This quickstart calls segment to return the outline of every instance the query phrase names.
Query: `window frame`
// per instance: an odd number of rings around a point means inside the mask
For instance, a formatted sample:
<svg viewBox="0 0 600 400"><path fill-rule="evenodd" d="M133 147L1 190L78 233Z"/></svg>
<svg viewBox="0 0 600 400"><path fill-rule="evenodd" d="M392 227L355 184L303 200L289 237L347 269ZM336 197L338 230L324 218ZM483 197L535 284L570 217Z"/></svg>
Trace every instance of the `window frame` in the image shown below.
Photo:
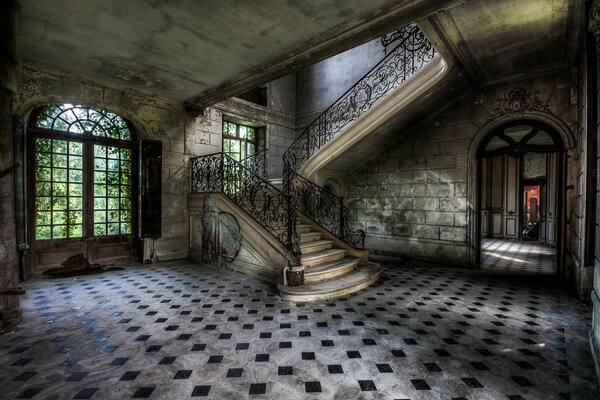
<svg viewBox="0 0 600 400"><path fill-rule="evenodd" d="M241 150L241 142L244 141L245 143L245 153L242 157L241 151L240 152L240 162L245 159L259 152L258 145L259 142L258 137L260 130L260 128L246 124L227 119L223 119L222 128L222 152L228 155L233 154L233 153L225 151L225 145L224 147L225 140L236 140L240 142L240 150ZM240 137L240 128L241 126L252 129L254 133L254 139L250 140L250 139ZM226 133L225 127L227 123L232 124L236 126L236 136L233 136ZM248 143L251 143L254 147L254 152L252 155L248 155L247 148L248 150Z"/></svg>
<svg viewBox="0 0 600 400"><path fill-rule="evenodd" d="M116 113L127 125L130 135L130 140L125 140L93 135L91 131L80 133L75 133L37 127L36 121L46 105L37 108L31 113L28 123L27 129L26 152L28 160L27 164L26 179L29 188L27 192L28 204L27 210L28 222L28 234L29 240L48 243L57 242L94 241L110 239L119 239L130 240L136 238L138 233L138 195L139 191L137 138L136 131L132 123L120 115ZM83 146L82 163L82 208L83 216L81 237L36 239L36 216L35 201L37 197L35 190L36 175L35 155L36 151L35 142L40 138L80 142ZM131 232L126 234L121 233L112 235L94 236L94 149L95 145L109 146L130 149L131 156ZM77 103L72 103L75 106L90 108L100 108L109 112L105 108ZM71 103L54 103L62 105Z"/></svg>

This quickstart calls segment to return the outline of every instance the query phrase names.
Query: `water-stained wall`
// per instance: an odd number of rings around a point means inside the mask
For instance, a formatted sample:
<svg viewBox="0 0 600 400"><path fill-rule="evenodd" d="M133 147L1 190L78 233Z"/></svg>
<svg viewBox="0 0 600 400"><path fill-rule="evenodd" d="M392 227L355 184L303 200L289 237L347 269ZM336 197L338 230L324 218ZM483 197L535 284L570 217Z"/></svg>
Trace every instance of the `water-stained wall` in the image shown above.
<svg viewBox="0 0 600 400"><path fill-rule="evenodd" d="M577 129L577 72L573 69L532 79L511 82L480 91L465 94L433 117L421 122L408 132L398 132L398 139L347 175L346 200L351 210L351 216L356 226L365 229L367 248L375 255L415 257L450 264L471 265L475 246L472 227L475 223L474 200L472 193L476 188L474 154L470 146L486 126L507 118L521 118L527 115L546 116L563 124L567 135L572 135ZM574 243L571 237L580 230L581 218L574 216L571 210L579 209L582 199L575 194L580 190L583 162L578 155L585 144L585 138L578 137L575 147L567 151L566 199L565 264L567 273L572 275L579 265L573 255L581 252L579 242Z"/></svg>

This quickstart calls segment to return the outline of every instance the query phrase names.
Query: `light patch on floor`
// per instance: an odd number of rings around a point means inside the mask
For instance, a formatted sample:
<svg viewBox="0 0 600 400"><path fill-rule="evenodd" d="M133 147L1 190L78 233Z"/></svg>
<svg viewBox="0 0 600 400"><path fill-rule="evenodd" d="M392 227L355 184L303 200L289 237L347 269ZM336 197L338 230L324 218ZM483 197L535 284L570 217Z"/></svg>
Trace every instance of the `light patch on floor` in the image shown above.
<svg viewBox="0 0 600 400"><path fill-rule="evenodd" d="M533 274L543 274L556 275L557 271L556 262L556 248L545 246L539 242L531 241L518 241L495 239L483 239L481 245L481 264L483 269L503 272Z"/></svg>

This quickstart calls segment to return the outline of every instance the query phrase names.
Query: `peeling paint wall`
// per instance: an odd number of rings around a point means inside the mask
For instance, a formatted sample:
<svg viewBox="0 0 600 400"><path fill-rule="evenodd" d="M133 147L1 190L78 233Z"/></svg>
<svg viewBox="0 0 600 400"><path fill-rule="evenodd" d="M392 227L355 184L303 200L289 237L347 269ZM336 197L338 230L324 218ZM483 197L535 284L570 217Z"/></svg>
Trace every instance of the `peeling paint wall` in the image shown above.
<svg viewBox="0 0 600 400"><path fill-rule="evenodd" d="M20 33L20 9L15 1L5 1L0 6L0 63L0 291L5 293L0 293L0 333L21 320L22 315L19 297L15 292L19 285L20 274L16 238L15 213L15 173L19 169L14 155L13 124L11 109L19 94L22 61L20 51L19 41Z"/></svg>

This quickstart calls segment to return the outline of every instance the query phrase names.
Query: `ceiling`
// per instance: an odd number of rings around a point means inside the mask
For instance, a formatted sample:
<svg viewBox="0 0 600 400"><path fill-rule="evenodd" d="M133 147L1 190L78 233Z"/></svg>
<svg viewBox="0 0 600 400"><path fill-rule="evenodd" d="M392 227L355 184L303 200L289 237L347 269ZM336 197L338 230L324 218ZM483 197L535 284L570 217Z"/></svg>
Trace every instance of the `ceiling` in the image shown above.
<svg viewBox="0 0 600 400"><path fill-rule="evenodd" d="M22 35L24 59L56 67L180 100L217 91L229 83L229 91L219 96L224 98L270 79L289 73L291 69L312 63L377 36L385 29L407 20L420 19L451 0L438 0L434 8L425 0L394 1L388 0L178 0L174 1L146 0L19 0L23 13ZM284 62L291 59L295 61L293 66Z"/></svg>
<svg viewBox="0 0 600 400"><path fill-rule="evenodd" d="M585 29L584 8L583 0L469 0L450 8L439 12L428 19L428 24L422 24L425 32L438 46L444 57L457 60L462 68L452 70L449 76L427 94L414 101L401 112L388 120L387 124L336 158L332 158L324 170L330 173L337 174L350 171L363 161L374 155L392 141L400 139L399 132L408 132L423 119L436 113L468 90L469 86L488 86L515 79L530 79L547 72L571 67L575 64L582 45L582 35ZM447 47L442 50L441 43Z"/></svg>
<svg viewBox="0 0 600 400"><path fill-rule="evenodd" d="M471 0L438 15L447 36L452 43L454 50L478 84L488 84L544 70L563 68L574 63L581 41L579 37L583 25L584 0Z"/></svg>

